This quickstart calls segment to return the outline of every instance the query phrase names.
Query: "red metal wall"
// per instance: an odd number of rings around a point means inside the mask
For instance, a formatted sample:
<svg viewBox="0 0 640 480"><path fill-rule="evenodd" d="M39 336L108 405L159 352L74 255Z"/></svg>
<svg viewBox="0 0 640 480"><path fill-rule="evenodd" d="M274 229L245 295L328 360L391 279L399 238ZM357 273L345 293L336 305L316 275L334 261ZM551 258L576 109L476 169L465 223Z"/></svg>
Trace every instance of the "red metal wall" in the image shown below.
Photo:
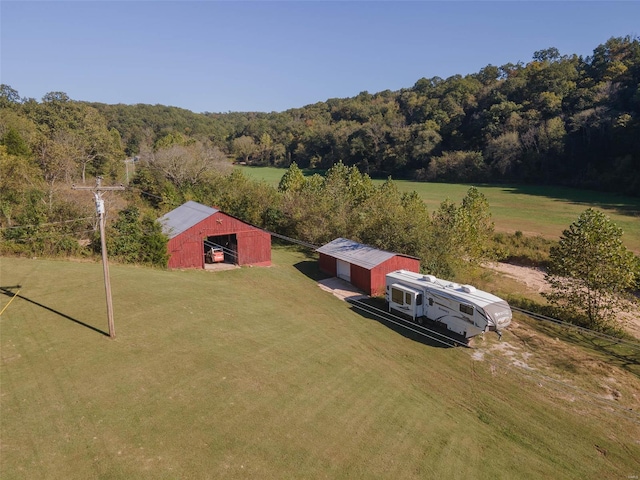
<svg viewBox="0 0 640 480"><path fill-rule="evenodd" d="M319 252L319 269L323 272L329 275L333 276L337 276L337 271L336 260L335 258Z"/></svg>
<svg viewBox="0 0 640 480"><path fill-rule="evenodd" d="M366 268L352 264L350 264L350 283L371 296L384 295L385 289L385 278L386 274L396 270L402 269L418 273L420 270L420 260L400 255L396 255L370 270ZM337 276L336 258L320 253L319 256L319 267L321 271L329 275Z"/></svg>
<svg viewBox="0 0 640 480"><path fill-rule="evenodd" d="M420 262L418 259L397 255L380 264L371 270L370 290L370 295L376 296L385 294L385 278L386 274L396 270L402 269L418 273L420 272Z"/></svg>
<svg viewBox="0 0 640 480"><path fill-rule="evenodd" d="M351 264L351 281L350 283L366 293L367 294L371 294L371 270L357 265Z"/></svg>
<svg viewBox="0 0 640 480"><path fill-rule="evenodd" d="M271 263L271 235L265 232L254 228L254 229L236 233L238 256L238 265L246 265L269 266Z"/></svg>
<svg viewBox="0 0 640 480"><path fill-rule="evenodd" d="M254 265L267 266L271 264L271 238L269 234L259 229L221 212L217 212L209 217L183 232L168 242L168 250L170 257L168 264L169 268L204 268L204 256L203 241L206 237L222 235L236 234L238 246L238 265Z"/></svg>

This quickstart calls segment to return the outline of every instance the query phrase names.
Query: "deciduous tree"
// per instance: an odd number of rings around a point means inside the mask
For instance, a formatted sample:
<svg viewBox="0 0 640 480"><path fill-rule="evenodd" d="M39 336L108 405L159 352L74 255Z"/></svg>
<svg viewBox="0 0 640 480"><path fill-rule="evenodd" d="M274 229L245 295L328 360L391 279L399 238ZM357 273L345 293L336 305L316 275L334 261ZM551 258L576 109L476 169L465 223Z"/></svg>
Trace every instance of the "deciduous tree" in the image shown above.
<svg viewBox="0 0 640 480"><path fill-rule="evenodd" d="M241 136L233 140L233 150L237 158L242 159L245 163L249 161L252 157L258 150L258 147L255 143L254 138L247 136Z"/></svg>
<svg viewBox="0 0 640 480"><path fill-rule="evenodd" d="M224 171L232 167L227 163L224 154L216 147L212 147L199 142L195 142L187 145L174 144L156 151L152 155L148 160L150 167L159 171L178 188L187 188L195 186L204 181L208 175L215 171Z"/></svg>
<svg viewBox="0 0 640 480"><path fill-rule="evenodd" d="M622 243L622 230L602 212L589 208L581 214L577 220L564 231L557 246L550 250L550 268L546 277L553 291L546 295L552 304L560 307L571 315L584 318L591 328L602 328L615 325L615 314L625 308L626 303L623 299L624 291L634 284L637 264L633 254Z"/></svg>

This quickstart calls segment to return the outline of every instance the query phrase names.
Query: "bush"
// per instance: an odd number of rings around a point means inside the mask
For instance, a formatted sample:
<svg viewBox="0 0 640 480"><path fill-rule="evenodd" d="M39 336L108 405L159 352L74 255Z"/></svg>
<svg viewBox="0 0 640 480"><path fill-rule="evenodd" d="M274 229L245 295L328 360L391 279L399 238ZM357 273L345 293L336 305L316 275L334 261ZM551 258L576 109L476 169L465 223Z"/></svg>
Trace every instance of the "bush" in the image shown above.
<svg viewBox="0 0 640 480"><path fill-rule="evenodd" d="M517 231L513 234L501 233L496 233L493 237L493 247L497 257L500 261L525 266L546 268L548 265L550 248L557 242L538 236L533 237L523 235L522 231Z"/></svg>
<svg viewBox="0 0 640 480"><path fill-rule="evenodd" d="M119 212L118 217L108 229L107 240L107 249L114 258L126 263L139 263L166 268L169 256L167 250L168 239L162 232L161 226L152 215L142 216L137 206L132 206ZM100 252L100 238L98 233L91 242L96 252Z"/></svg>

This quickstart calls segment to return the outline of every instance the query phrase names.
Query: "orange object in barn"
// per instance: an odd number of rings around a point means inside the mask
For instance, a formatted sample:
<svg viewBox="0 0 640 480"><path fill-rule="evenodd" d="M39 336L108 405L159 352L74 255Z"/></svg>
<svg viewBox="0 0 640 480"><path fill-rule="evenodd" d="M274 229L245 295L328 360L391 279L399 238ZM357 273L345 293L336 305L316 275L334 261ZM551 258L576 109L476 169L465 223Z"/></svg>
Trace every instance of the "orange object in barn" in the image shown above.
<svg viewBox="0 0 640 480"><path fill-rule="evenodd" d="M212 255L214 264L215 263L224 261L224 253L222 249L212 249Z"/></svg>

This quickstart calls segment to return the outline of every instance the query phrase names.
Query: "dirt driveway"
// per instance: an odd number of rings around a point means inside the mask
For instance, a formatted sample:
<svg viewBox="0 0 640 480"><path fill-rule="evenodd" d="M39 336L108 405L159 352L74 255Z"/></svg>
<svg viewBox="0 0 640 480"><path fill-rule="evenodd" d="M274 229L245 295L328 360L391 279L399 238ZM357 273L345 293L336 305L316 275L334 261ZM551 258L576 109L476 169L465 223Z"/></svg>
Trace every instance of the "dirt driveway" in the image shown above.
<svg viewBox="0 0 640 480"><path fill-rule="evenodd" d="M503 263L493 262L486 266L496 271L525 285L531 292L541 293L551 290L548 284L545 280L545 272L538 268L526 267ZM619 320L626 331L640 340L640 306L633 311L619 314Z"/></svg>

